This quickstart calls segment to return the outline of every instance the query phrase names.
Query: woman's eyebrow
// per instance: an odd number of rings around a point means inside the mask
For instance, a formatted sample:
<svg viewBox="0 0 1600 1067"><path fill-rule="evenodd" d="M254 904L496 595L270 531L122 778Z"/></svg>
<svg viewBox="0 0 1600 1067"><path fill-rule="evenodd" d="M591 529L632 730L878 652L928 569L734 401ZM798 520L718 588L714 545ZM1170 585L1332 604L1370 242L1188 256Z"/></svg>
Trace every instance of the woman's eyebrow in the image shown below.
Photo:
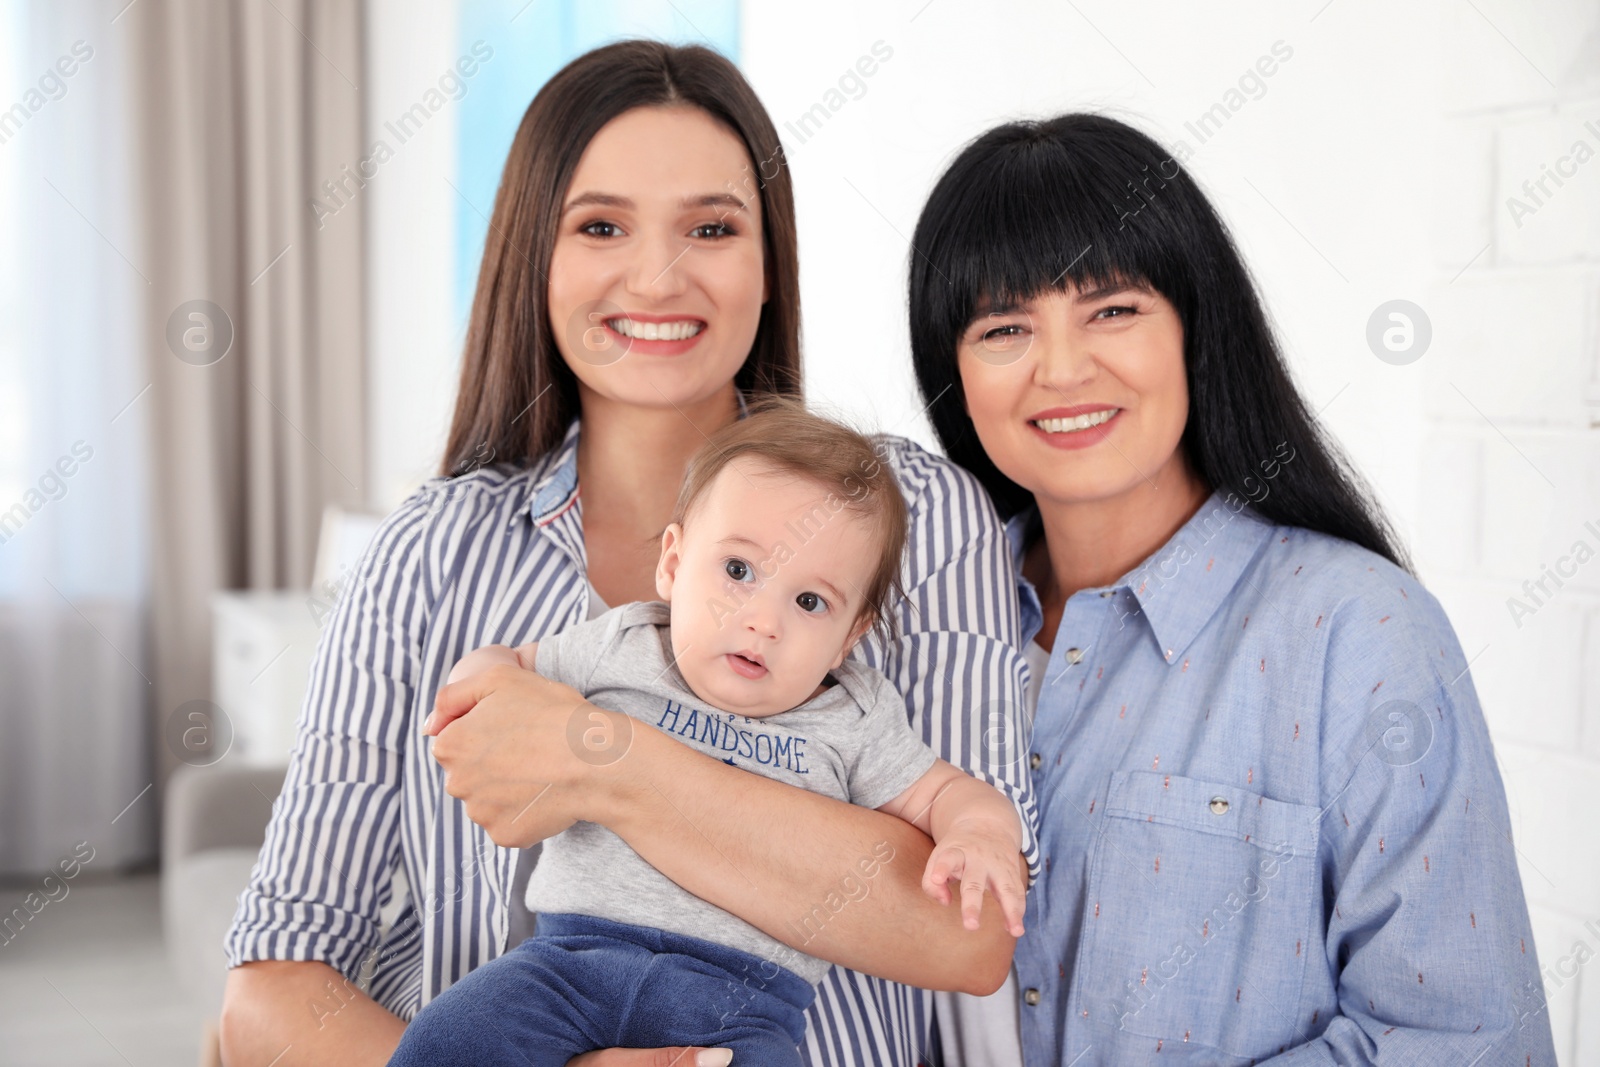
<svg viewBox="0 0 1600 1067"><path fill-rule="evenodd" d="M1028 306L1027 302L1011 301L992 303L986 299L979 299L973 314L975 318L989 316L1003 316L1023 310Z"/></svg>
<svg viewBox="0 0 1600 1067"><path fill-rule="evenodd" d="M1091 301L1128 292L1138 292L1147 294L1151 292L1150 288L1146 285L1134 283L1114 283L1081 291L1076 295L1079 301Z"/></svg>
<svg viewBox="0 0 1600 1067"><path fill-rule="evenodd" d="M722 192L685 197L681 202L684 207L726 207L734 211L742 211L746 209L746 205L744 201L730 193Z"/></svg>
<svg viewBox="0 0 1600 1067"><path fill-rule="evenodd" d="M1136 292L1148 295L1154 291L1147 284L1131 282L1115 282L1075 292L1072 297L1079 302L1089 302L1129 292ZM989 316L1002 316L1029 311L1033 302L1013 300L997 302L981 299L977 302L973 315L974 320Z"/></svg>
<svg viewBox="0 0 1600 1067"><path fill-rule="evenodd" d="M600 206L631 210L637 207L632 199L620 195L596 191L587 191L571 199L563 209L563 215L586 206ZM732 211L742 211L746 209L746 203L735 195L723 192L685 196L679 202L684 208L707 207L725 207Z"/></svg>
<svg viewBox="0 0 1600 1067"><path fill-rule="evenodd" d="M589 191L578 195L567 203L563 210L563 215L579 208L589 206L601 206L631 209L635 206L633 201L627 197L595 191Z"/></svg>

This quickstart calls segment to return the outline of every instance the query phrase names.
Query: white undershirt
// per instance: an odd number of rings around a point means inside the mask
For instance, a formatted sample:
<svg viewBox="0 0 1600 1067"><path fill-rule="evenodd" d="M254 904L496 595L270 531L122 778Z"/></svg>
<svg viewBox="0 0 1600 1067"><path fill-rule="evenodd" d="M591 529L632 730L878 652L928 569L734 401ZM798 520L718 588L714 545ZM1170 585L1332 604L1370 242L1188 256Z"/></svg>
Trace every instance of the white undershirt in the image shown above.
<svg viewBox="0 0 1600 1067"><path fill-rule="evenodd" d="M1037 641L1030 641L1024 650L1024 654L1029 670L1027 697L1024 706L1030 730L1036 711L1039 696L1051 656Z"/></svg>
<svg viewBox="0 0 1600 1067"><path fill-rule="evenodd" d="M588 601L587 618L592 619L609 610L591 582L586 579L588 590Z"/></svg>
<svg viewBox="0 0 1600 1067"><path fill-rule="evenodd" d="M1001 988L993 994L984 997L939 991L933 994L945 1067L1017 1067L1022 1064L1019 1006L1016 975L1014 965ZM1043 680L1051 657L1037 642L1030 642L1024 651L1029 677L1024 706L1030 732Z"/></svg>

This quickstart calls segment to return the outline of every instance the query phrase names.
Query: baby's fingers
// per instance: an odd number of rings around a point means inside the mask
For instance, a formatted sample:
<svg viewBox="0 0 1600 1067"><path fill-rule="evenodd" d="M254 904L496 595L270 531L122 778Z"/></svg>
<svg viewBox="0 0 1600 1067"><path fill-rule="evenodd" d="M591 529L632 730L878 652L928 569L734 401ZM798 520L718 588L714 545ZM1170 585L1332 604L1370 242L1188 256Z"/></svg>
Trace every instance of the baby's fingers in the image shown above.
<svg viewBox="0 0 1600 1067"><path fill-rule="evenodd" d="M983 900L985 894L986 880L980 870L976 870L961 880L961 907L964 927L969 930L978 930Z"/></svg>
<svg viewBox="0 0 1600 1067"><path fill-rule="evenodd" d="M941 847L934 850L930 857L924 873L922 888L927 895L941 904L949 904L952 898L948 888L948 881L952 878L959 878L964 872L966 865L965 855L959 848Z"/></svg>
<svg viewBox="0 0 1600 1067"><path fill-rule="evenodd" d="M1025 892L1015 878L1002 874L991 878L991 884L998 901L1009 933L1014 937L1021 937L1024 932L1024 919L1026 908ZM1000 868L1003 872L1007 868Z"/></svg>

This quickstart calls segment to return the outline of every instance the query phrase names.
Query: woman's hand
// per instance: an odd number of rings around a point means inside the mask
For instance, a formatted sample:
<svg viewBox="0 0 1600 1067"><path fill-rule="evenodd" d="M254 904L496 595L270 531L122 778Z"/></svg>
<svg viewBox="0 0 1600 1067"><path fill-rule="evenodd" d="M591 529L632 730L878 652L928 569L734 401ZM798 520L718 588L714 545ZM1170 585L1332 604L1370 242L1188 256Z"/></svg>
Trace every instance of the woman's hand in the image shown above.
<svg viewBox="0 0 1600 1067"><path fill-rule="evenodd" d="M464 802L468 816L502 847L527 847L560 832L586 816L595 799L589 787L594 773L625 755L633 736L633 719L586 703L575 690L530 671L501 664L441 688L421 732L434 736L433 755L445 770L444 790Z"/></svg>

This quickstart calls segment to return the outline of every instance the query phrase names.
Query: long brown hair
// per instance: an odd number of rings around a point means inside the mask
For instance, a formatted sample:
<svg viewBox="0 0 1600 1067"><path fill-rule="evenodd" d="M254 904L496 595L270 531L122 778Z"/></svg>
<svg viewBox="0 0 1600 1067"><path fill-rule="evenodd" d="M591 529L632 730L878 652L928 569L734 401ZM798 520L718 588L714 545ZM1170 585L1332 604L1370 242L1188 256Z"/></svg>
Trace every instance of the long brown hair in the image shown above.
<svg viewBox="0 0 1600 1067"><path fill-rule="evenodd" d="M580 408L576 380L558 350L547 310L547 280L562 207L576 166L594 135L613 118L638 106L695 106L710 114L741 139L755 167L746 184L760 191L768 292L750 354L733 379L739 388L758 394L800 395L798 254L790 174L776 130L750 85L728 59L707 48L632 39L598 48L573 60L543 86L525 112L509 152L489 224L470 319L456 404L440 474L453 477L490 462L524 463L557 447Z"/></svg>

